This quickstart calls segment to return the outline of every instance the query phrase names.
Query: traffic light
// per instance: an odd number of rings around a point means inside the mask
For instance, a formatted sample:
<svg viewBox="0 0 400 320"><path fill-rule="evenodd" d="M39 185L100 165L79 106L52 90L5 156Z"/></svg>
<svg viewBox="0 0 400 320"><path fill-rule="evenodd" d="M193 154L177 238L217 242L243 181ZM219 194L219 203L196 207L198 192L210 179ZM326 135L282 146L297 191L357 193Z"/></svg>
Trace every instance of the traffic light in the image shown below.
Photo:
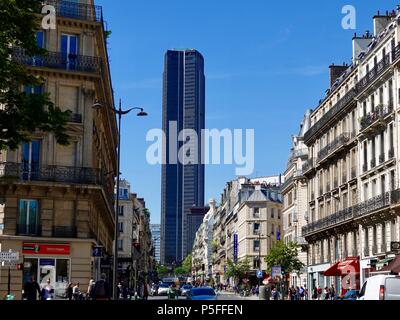
<svg viewBox="0 0 400 320"><path fill-rule="evenodd" d="M16 264L16 269L19 270L23 270L24 268L24 267L23 263L19 263L21 264Z"/></svg>

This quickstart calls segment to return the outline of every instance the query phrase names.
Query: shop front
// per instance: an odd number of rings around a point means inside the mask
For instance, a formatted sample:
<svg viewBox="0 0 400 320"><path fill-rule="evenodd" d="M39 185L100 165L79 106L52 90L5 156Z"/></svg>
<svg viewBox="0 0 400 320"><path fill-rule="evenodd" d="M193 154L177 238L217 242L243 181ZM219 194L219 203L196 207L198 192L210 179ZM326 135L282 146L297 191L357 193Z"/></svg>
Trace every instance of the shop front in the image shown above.
<svg viewBox="0 0 400 320"><path fill-rule="evenodd" d="M336 292L342 296L350 289L359 290L360 288L360 262L358 257L347 257L344 261L340 261L334 264L327 269L324 273L324 277L333 277L334 281L333 282Z"/></svg>
<svg viewBox="0 0 400 320"><path fill-rule="evenodd" d="M23 252L23 275L22 283L26 283L31 277L35 278L41 287L45 286L49 279L54 289L56 298L60 298L64 297L65 289L71 278L71 260L70 256L71 244L55 244L23 243L22 254Z"/></svg>
<svg viewBox="0 0 400 320"><path fill-rule="evenodd" d="M318 288L318 286L322 288L326 286L330 286L330 278L324 276L324 272L330 267L330 264L322 264L318 265L315 265L308 267L307 274L308 272L308 291L311 292L314 288Z"/></svg>

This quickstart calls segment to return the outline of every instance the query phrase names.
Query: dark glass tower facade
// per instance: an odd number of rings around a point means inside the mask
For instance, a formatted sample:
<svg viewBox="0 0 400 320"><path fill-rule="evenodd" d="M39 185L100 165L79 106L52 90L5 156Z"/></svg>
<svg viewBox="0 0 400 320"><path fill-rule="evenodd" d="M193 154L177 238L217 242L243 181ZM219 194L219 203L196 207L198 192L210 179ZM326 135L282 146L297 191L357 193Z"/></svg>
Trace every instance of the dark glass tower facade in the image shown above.
<svg viewBox="0 0 400 320"><path fill-rule="evenodd" d="M161 210L161 263L166 264L180 263L192 249L188 246L189 229L187 217L191 207L202 207L204 203L204 166L201 160L201 131L205 126L205 91L204 60L201 54L195 50L168 50L165 55L163 83L163 129L166 136L164 143L164 158L167 163L162 165ZM185 164L179 161L178 152L185 145L194 141L185 137L179 137L179 133L188 128L197 133L199 147L193 163Z"/></svg>

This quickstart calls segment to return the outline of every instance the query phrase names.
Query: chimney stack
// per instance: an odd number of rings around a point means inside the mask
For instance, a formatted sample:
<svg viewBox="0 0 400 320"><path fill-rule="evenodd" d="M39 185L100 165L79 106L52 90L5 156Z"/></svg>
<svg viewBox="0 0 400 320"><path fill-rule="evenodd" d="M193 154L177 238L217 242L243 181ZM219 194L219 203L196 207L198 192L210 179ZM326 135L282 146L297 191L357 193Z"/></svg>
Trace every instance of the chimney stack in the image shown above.
<svg viewBox="0 0 400 320"><path fill-rule="evenodd" d="M373 17L374 31L374 33L375 37L379 36L379 35L388 25L391 22L392 18L392 17L387 14L385 15L380 15L380 14L379 10L377 15Z"/></svg>
<svg viewBox="0 0 400 320"><path fill-rule="evenodd" d="M348 69L348 67L345 63L343 66L341 66L333 64L329 66L330 72L330 84L331 88L332 86L337 79Z"/></svg>

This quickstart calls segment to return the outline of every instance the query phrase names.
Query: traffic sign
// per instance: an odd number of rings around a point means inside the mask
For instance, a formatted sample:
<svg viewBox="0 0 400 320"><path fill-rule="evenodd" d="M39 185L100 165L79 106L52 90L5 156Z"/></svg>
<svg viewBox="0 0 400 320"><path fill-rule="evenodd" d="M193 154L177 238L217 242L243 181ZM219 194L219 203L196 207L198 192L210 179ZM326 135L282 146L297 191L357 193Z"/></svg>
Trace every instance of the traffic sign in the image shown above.
<svg viewBox="0 0 400 320"><path fill-rule="evenodd" d="M19 252L0 252L0 261L18 261L19 259Z"/></svg>
<svg viewBox="0 0 400 320"><path fill-rule="evenodd" d="M261 270L257 270L256 274L257 278L261 279L262 277L263 279L263 271Z"/></svg>
<svg viewBox="0 0 400 320"><path fill-rule="evenodd" d="M281 266L275 266L273 267L272 268L272 278L275 278L277 276L281 276L281 272L282 272Z"/></svg>

